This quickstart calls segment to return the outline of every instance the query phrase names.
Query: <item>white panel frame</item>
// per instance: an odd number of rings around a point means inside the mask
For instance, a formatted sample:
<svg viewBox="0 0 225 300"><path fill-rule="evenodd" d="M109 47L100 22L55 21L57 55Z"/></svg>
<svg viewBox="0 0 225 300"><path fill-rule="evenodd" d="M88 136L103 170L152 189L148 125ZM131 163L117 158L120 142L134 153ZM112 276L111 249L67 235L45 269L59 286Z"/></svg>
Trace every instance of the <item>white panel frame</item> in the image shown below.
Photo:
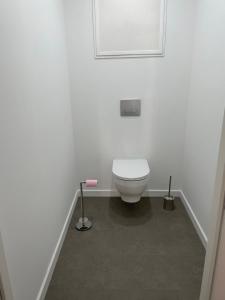
<svg viewBox="0 0 225 300"><path fill-rule="evenodd" d="M99 29L98 31L99 26L98 17L99 5L99 1L97 0L92 0L93 27L94 35L94 45L95 57L96 59L107 58L129 58L152 57L163 57L165 54L166 31L167 8L167 0L158 0L161 1L160 25L160 45L159 49L139 50L116 51L100 51L100 46Z"/></svg>

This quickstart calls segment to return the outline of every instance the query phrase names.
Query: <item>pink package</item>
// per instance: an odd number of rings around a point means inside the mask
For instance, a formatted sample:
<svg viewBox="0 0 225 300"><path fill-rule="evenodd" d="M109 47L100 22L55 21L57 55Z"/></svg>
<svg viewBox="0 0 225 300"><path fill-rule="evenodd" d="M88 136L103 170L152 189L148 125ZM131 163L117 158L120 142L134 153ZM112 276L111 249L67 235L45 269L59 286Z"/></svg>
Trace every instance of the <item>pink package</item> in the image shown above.
<svg viewBox="0 0 225 300"><path fill-rule="evenodd" d="M98 182L96 179L87 179L85 183L86 187L96 187Z"/></svg>

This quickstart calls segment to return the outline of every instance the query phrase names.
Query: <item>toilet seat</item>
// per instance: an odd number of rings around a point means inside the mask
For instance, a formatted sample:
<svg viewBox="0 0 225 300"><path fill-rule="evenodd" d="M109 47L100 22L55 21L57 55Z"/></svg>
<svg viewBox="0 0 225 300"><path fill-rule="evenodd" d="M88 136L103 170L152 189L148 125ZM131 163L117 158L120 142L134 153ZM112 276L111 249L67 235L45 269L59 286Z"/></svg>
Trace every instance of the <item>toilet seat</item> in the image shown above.
<svg viewBox="0 0 225 300"><path fill-rule="evenodd" d="M145 159L116 159L114 160L113 161L113 166L112 171L114 175L118 178L122 180L129 181L136 181L143 180L149 175L150 171L148 163L149 162Z"/></svg>

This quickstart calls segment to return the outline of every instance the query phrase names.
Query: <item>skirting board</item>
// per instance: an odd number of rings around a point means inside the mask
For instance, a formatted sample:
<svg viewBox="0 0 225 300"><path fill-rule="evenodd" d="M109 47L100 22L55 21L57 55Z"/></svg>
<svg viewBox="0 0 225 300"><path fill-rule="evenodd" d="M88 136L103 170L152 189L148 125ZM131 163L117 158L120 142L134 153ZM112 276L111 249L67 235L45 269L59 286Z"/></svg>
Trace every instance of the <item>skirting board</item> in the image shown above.
<svg viewBox="0 0 225 300"><path fill-rule="evenodd" d="M60 253L70 222L79 196L81 191L77 190L70 208L65 222L57 243L56 247L54 251L48 267L43 281L36 300L44 300L50 281ZM206 235L190 205L182 190L171 190L173 195L180 198L195 228L197 233L205 248L206 248L208 240ZM84 190L85 195L89 197L116 197L120 194L115 190L105 189L99 190L92 190ZM147 190L143 193L145 197L162 197L167 194L167 190Z"/></svg>
<svg viewBox="0 0 225 300"><path fill-rule="evenodd" d="M84 192L87 197L119 197L119 194L117 190L107 189L93 189L95 190L89 189L85 189ZM168 192L168 190L146 190L143 195L145 197L161 197L165 196ZM172 194L176 196L180 196L180 190L171 190Z"/></svg>
<svg viewBox="0 0 225 300"><path fill-rule="evenodd" d="M74 210L76 206L77 202L80 192L78 189L75 194L74 198L70 207L63 227L58 240L49 264L47 268L45 276L42 283L38 294L36 300L44 300L47 290L51 280L52 275L54 271L62 246L67 233Z"/></svg>
<svg viewBox="0 0 225 300"><path fill-rule="evenodd" d="M194 212L192 209L190 204L188 200L184 194L183 191L180 191L180 197L183 204L186 209L187 212L200 239L206 250L208 239L203 229Z"/></svg>

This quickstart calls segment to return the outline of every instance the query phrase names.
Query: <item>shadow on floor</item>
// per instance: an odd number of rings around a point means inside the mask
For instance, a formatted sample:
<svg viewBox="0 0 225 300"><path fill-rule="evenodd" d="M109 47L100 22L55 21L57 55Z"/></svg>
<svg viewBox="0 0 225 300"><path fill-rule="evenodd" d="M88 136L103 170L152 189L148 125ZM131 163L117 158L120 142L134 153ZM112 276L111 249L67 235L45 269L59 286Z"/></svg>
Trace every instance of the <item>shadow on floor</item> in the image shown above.
<svg viewBox="0 0 225 300"><path fill-rule="evenodd" d="M120 198L110 198L109 201L109 205L108 214L112 221L118 224L129 226L134 226L148 222L152 217L151 201L150 198L142 198L140 202L134 203L127 203L123 202Z"/></svg>

